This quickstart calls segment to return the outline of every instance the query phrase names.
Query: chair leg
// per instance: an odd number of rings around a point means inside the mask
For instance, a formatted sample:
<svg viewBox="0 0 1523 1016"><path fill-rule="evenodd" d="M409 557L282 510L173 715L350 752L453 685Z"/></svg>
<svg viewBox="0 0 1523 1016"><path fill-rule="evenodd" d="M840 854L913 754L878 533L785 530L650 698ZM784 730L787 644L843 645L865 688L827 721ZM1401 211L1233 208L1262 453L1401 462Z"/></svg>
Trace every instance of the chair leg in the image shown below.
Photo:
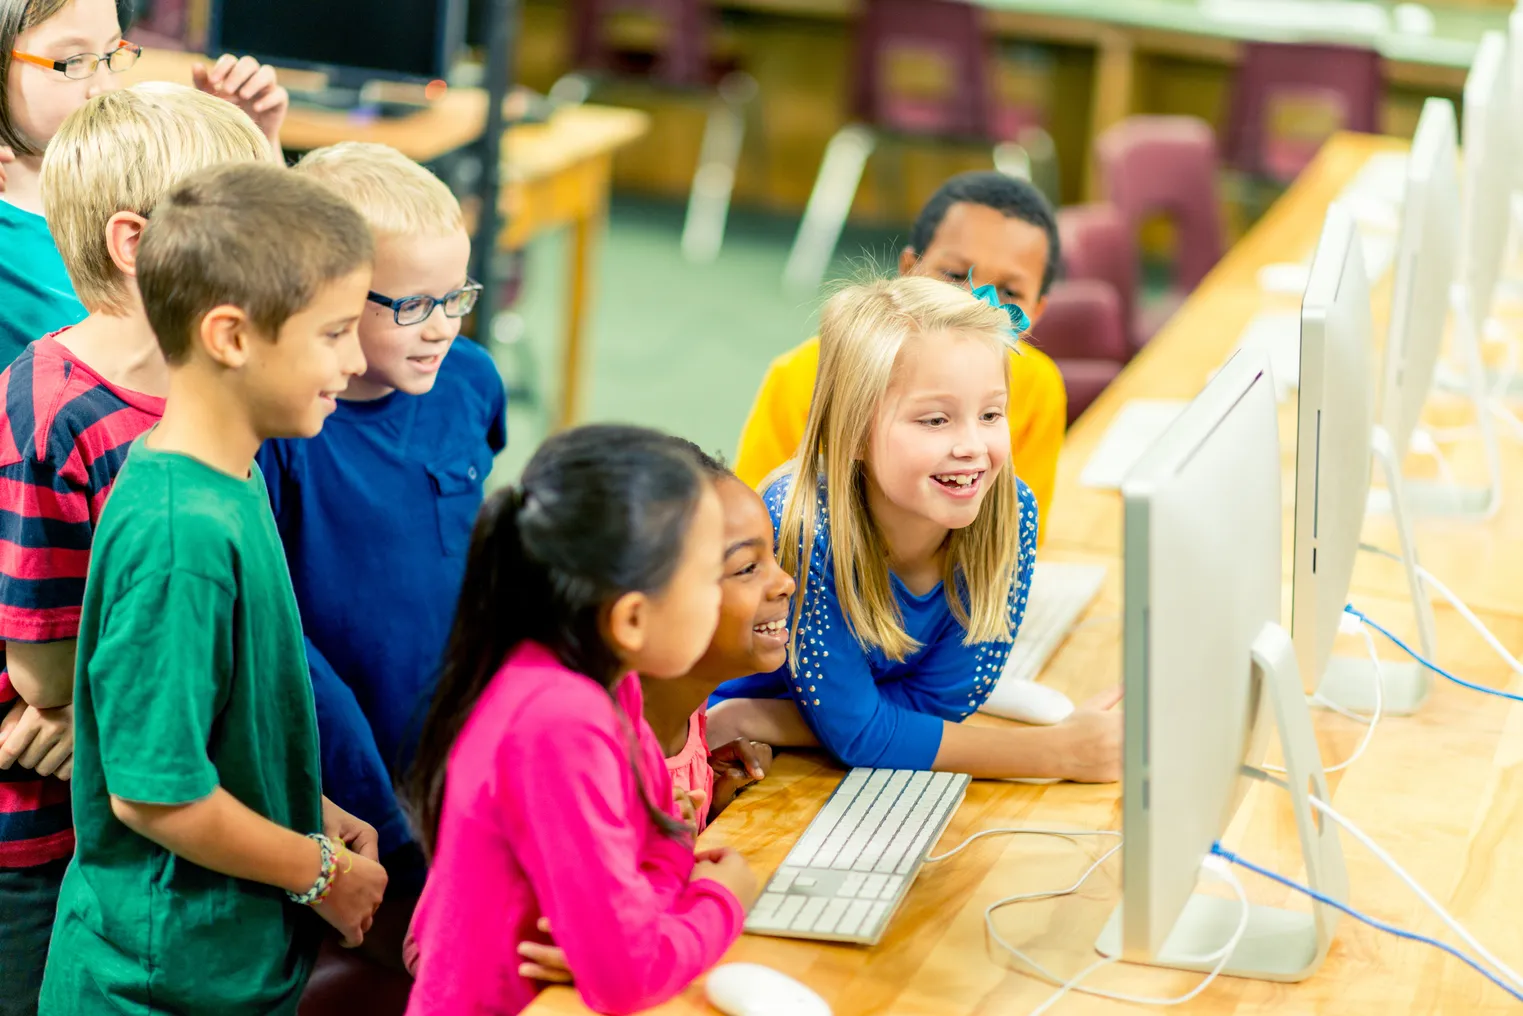
<svg viewBox="0 0 1523 1016"><path fill-rule="evenodd" d="M698 165L692 182L681 244L682 253L690 262L705 263L715 260L721 247L736 174L744 143L748 108L757 96L757 82L749 75L736 71L719 83L717 96L712 100L702 141Z"/></svg>
<svg viewBox="0 0 1523 1016"><path fill-rule="evenodd" d="M837 131L828 144L810 197L784 271L784 284L790 288L814 291L820 284L838 243L867 162L876 144L875 134L863 124L849 124Z"/></svg>

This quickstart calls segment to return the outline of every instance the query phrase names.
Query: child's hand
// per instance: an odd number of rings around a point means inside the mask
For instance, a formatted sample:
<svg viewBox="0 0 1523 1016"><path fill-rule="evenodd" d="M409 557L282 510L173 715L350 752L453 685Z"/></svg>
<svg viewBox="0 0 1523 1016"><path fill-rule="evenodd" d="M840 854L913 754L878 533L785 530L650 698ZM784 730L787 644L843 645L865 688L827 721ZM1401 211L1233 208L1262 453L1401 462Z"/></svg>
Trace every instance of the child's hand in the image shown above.
<svg viewBox="0 0 1523 1016"><path fill-rule="evenodd" d="M0 725L0 770L4 770L19 762L22 768L34 770L39 776L55 776L65 781L71 777L74 740L72 705L46 709L36 709L17 699Z"/></svg>
<svg viewBox="0 0 1523 1016"><path fill-rule="evenodd" d="M764 743L743 738L737 738L713 751L710 756L710 763L717 773L723 770L738 770L740 775L748 777L747 783L762 780L773 761L772 747Z"/></svg>
<svg viewBox="0 0 1523 1016"><path fill-rule="evenodd" d="M337 860L338 870L327 896L313 907L318 914L340 932L344 948L353 948L360 945L382 900L387 880L385 869L376 861L350 851L341 851Z"/></svg>
<svg viewBox="0 0 1523 1016"><path fill-rule="evenodd" d="M756 899L759 887L755 876L743 856L732 848L722 847L700 852L696 855L697 861L690 877L690 882L705 879L715 881L724 886L738 899L743 909L749 911Z"/></svg>
<svg viewBox="0 0 1523 1016"><path fill-rule="evenodd" d="M281 129L289 107L289 95L286 89L278 85L274 68L267 66L248 56L240 58L224 53L211 68L199 63L192 68L193 84L200 90L227 100L248 114L275 149L279 150Z"/></svg>
<svg viewBox="0 0 1523 1016"><path fill-rule="evenodd" d="M519 944L518 953L525 961L519 965L519 974L527 979L556 984L573 984L574 979L567 965L564 952L553 944L526 941ZM547 936L552 934L549 920L541 917L537 924L538 930Z"/></svg>
<svg viewBox="0 0 1523 1016"><path fill-rule="evenodd" d="M1118 689L1097 696L1086 702L1061 724L1048 729L1064 739L1060 777L1074 782L1093 783L1111 783L1121 779L1123 736L1123 718L1121 713L1113 708L1120 700L1122 692Z"/></svg>
<svg viewBox="0 0 1523 1016"><path fill-rule="evenodd" d="M0 145L0 193L4 193L6 189L7 177L5 165L15 160L15 155L13 149L7 146Z"/></svg>
<svg viewBox="0 0 1523 1016"><path fill-rule="evenodd" d="M343 842L354 852L372 861L379 861L379 847L378 834L374 827L340 808L324 796L322 800L323 824L323 833L332 839Z"/></svg>
<svg viewBox="0 0 1523 1016"><path fill-rule="evenodd" d="M707 813L701 810L707 807L707 794L701 790L687 791L679 787L673 787L674 800L682 822L688 826L696 834L698 826L698 815Z"/></svg>

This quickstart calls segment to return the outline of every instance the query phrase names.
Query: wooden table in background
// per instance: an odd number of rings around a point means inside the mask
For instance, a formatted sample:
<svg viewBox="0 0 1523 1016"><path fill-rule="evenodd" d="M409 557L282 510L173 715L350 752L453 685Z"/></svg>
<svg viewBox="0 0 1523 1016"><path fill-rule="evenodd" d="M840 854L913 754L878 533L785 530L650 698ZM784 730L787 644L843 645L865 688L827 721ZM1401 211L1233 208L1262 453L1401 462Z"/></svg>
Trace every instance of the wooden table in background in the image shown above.
<svg viewBox="0 0 1523 1016"><path fill-rule="evenodd" d="M561 396L555 420L561 428L575 422L579 414L590 302L597 255L597 240L606 222L614 153L646 132L649 116L636 110L596 106L562 108L545 124L519 124L506 131L503 147L505 174L499 202L506 223L500 234L500 247L516 250L546 231L563 226L571 228L567 292L561 346ZM340 112L293 106L282 129L282 143L291 150L307 150L345 141L386 143L419 162L430 162L477 141L485 127L487 95L481 88L450 89L428 109L407 116L392 118L362 118ZM192 65L206 61L205 56L148 49L135 67L124 76L125 84L147 79L190 83ZM296 72L281 72L283 79Z"/></svg>
<svg viewBox="0 0 1523 1016"><path fill-rule="evenodd" d="M1516 919L1523 878L1506 845L1523 835L1523 705L1484 697L1441 681L1420 715L1384 720L1359 764L1329 778L1335 806L1377 840L1499 957L1523 957L1523 923ZM925 866L879 946L869 948L743 935L725 960L763 963L796 978L825 996L836 1016L977 1016L1029 1012L1054 990L995 946L985 932L983 909L1001 897L1067 885L1105 848L1102 843L1027 836L987 838L951 860ZM1118 685L1121 675L1119 496L1078 487L1078 472L1118 408L1131 397L1193 397L1262 302L1254 275L1262 263L1299 259L1314 246L1328 204L1373 151L1401 149L1399 141L1344 135L1331 142L1295 187L1218 267L1169 326L1071 432L1064 456L1044 558L1107 564L1106 587L1042 677L1077 700ZM1510 999L1459 962L1345 919L1324 968L1300 985L1223 978L1182 1010L1188 1013L1257 1014L1490 1014L1516 1011ZM703 836L704 845L730 844L745 853L761 876L774 870L835 787L842 770L814 756L785 752L767 779L743 795ZM946 850L976 831L1009 826L1120 829L1120 787L975 781L937 849ZM1113 859L1075 896L1008 907L994 918L1001 934L1065 978L1092 962L1095 936L1119 898L1119 859ZM1228 836L1243 856L1293 877L1302 877L1296 828L1286 799L1272 788L1255 785ZM1345 838L1354 907L1404 928L1447 938L1441 927L1377 860ZM1471 679L1503 686L1511 675L1452 610L1436 609L1443 660ZM1189 990L1201 976L1129 966L1101 971L1090 984L1134 994L1169 998ZM1399 574L1367 577L1360 605L1406 638L1416 629ZM1482 618L1506 645L1523 647L1523 588L1515 586ZM1313 718L1327 763L1348 757L1365 729L1333 714ZM587 1014L573 990L555 987L527 1010L533 1016ZM1420 533L1426 562L1437 574L1465 563L1466 545L1433 544ZM700 983L652 1012L664 1016L709 1014ZM1251 899L1273 905L1303 906L1290 891L1245 874ZM1134 1010L1075 994L1061 1002L1062 1014L1107 1014ZM1336 652L1360 653L1362 641L1347 637ZM1382 658L1399 658L1392 646L1380 645ZM1287 468L1293 472L1294 443L1288 442ZM978 715L969 723L1004 723Z"/></svg>

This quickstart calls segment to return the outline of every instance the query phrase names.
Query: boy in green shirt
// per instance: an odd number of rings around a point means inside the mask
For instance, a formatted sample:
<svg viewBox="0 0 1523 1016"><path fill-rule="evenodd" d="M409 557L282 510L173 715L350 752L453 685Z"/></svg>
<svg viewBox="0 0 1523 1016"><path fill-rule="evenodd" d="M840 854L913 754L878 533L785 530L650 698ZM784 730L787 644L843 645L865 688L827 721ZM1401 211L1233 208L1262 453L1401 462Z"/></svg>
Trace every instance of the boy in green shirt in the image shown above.
<svg viewBox="0 0 1523 1016"><path fill-rule="evenodd" d="M163 421L135 442L96 531L79 633L75 697L74 817L78 847L64 879L42 993L42 1013L214 1013L218 1016L295 1012L323 929L305 903L354 945L363 939L387 881L376 859L376 832L323 798L313 701L297 606L255 453L265 438L315 436L349 379L365 370L355 331L370 281L372 247L368 225L336 192L272 165L219 166L188 177L153 209L136 261L142 301L171 371Z"/></svg>

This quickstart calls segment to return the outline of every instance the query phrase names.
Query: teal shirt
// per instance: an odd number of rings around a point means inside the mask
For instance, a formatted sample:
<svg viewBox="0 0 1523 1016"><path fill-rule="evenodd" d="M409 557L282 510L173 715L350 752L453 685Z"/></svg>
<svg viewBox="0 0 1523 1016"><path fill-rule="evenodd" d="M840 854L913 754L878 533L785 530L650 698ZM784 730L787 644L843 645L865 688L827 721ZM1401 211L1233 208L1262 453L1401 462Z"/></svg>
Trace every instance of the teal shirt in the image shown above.
<svg viewBox="0 0 1523 1016"><path fill-rule="evenodd" d="M0 369L7 367L33 340L79 322L87 315L77 298L63 262L43 217L24 210L0 199Z"/></svg>

